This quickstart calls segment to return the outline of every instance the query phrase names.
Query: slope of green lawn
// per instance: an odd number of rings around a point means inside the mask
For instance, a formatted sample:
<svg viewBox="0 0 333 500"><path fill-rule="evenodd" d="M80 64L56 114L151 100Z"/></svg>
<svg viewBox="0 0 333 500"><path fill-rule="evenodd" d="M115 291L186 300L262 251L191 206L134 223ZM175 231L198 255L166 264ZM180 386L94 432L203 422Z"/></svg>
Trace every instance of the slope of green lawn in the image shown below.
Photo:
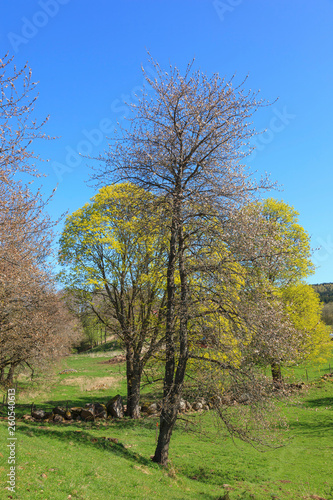
<svg viewBox="0 0 333 500"><path fill-rule="evenodd" d="M170 450L170 464L167 470L151 462L150 457L154 451L158 419L153 417L133 421L126 419L96 423L59 424L17 421L17 486L15 495L5 490L8 470L6 442L8 436L7 421L1 420L0 430L1 442L0 468L2 481L0 498L55 500L74 499L91 500L114 499L250 499L333 499L333 378L312 382L307 389L301 392L298 403L281 403L289 424L289 445L261 453L248 444L233 440L224 433L217 434L212 411L194 418L194 425L189 425L190 431L186 431L187 421L180 420L173 434ZM55 404L81 405L93 401L106 401L117 393L125 394L124 365L103 363L110 357L108 353L102 356L76 355L65 359L41 386L34 388L26 382L21 381L18 398L17 416L29 412L28 406L33 400L38 407L50 408ZM107 388L98 388L98 384L107 377ZM60 375L60 371L67 368L78 371ZM106 438L117 438L117 444Z"/></svg>

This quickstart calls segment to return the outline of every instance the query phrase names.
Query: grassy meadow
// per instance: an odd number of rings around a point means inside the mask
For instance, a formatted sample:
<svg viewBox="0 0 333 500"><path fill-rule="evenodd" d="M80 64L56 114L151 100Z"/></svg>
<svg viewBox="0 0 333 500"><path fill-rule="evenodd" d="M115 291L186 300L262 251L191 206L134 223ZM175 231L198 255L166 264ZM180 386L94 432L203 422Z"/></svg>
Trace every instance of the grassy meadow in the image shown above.
<svg viewBox="0 0 333 500"><path fill-rule="evenodd" d="M24 421L19 418L29 412L32 401L39 408L50 409L56 405L82 406L89 402L105 402L118 393L126 395L124 363L113 364L107 363L110 357L120 354L116 344L108 343L109 352L102 345L91 352L67 357L59 365L51 367L41 380L32 384L28 379L21 376L18 382L16 444L16 493L5 490L9 470L7 449L8 423L4 419L6 408L1 409L0 433L1 437L0 466L2 483L0 498L52 500L78 499L86 500L123 499L222 499L236 500L333 499L333 378L321 379L333 364L333 358L326 365L299 367L285 371L285 376L294 381L304 380L307 385L296 400L280 403L289 423L288 445L263 452L256 451L252 446L230 438L223 430L218 432L212 412L194 416L194 424L189 424L185 413L185 420L179 420L171 442L169 467L165 469L151 462L150 457L154 451L158 418L148 417L135 422L128 419L57 424ZM142 399L152 398L151 386L145 386ZM65 369L73 369L77 372L58 374ZM116 443L107 438L116 438Z"/></svg>

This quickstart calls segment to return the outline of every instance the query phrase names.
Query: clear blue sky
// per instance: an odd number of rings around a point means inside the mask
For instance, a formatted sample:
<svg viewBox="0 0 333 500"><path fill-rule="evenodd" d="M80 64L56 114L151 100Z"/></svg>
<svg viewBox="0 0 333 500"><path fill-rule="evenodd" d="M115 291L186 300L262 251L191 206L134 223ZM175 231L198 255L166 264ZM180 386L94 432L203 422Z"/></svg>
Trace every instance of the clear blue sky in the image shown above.
<svg viewBox="0 0 333 500"><path fill-rule="evenodd" d="M83 205L95 192L86 185L91 170L78 155L79 151L96 155L107 146L106 137L124 114L123 101L134 100L133 95L143 82L140 66L147 64L146 48L164 68L171 64L184 68L188 61L195 57L197 67L209 74L216 72L228 78L235 74L239 82L248 74L248 88L261 89L262 96L272 101L279 98L275 104L261 111L255 119L257 130L269 129L257 142L258 149L251 161L251 169L267 172L281 185L282 191L271 194L294 206L300 213L300 222L310 235L313 248L322 247L313 256L318 269L309 282L333 282L333 230L332 223L333 155L332 125L333 107L333 0L183 0L13 0L1 3L0 32L1 55L10 51L19 67L28 61L40 91L35 113L38 119L50 114L46 132L59 139L35 144L34 149L50 161L40 166L49 176L43 183L46 194L58 183L57 192L49 206L49 212L54 218L66 211L71 212Z"/></svg>

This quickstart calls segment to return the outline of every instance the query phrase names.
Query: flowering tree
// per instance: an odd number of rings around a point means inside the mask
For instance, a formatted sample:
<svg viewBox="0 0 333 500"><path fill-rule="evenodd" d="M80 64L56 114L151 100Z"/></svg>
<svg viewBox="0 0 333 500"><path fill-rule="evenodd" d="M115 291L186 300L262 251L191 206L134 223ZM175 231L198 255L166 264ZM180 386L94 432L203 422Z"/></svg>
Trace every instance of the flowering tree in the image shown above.
<svg viewBox="0 0 333 500"><path fill-rule="evenodd" d="M259 190L271 186L265 178L257 184L242 163L250 151L249 140L254 132L249 123L252 115L263 104L254 93L245 91L244 83L235 87L233 80L225 81L215 74L210 78L200 72L194 72L190 63L183 76L177 68L171 67L167 74L154 62L157 78L153 80L146 75L147 87L137 105L133 105L133 115L129 125L111 144L106 157L100 157L101 165L94 174L96 182L107 183L125 179L156 194L168 215L166 222L168 229L168 255L165 273L167 294L165 332L165 362L164 393L159 436L153 460L166 465L172 430L176 421L189 358L197 355L197 362L214 364L222 370L241 374L244 367L243 352L249 341L250 331L262 332L262 326L257 320L250 328L255 316L251 311L253 306L267 312L266 319L276 311L265 307L260 308L258 301L266 299L263 295L238 307L241 302L232 300L235 294L233 284L241 275L236 249L247 237L249 249L255 249L255 236L248 221L256 228L256 220L240 210L250 202ZM239 363L228 362L227 350L223 360L191 353L191 336L198 330L200 322L194 318L199 313L202 318L214 318L216 325L223 318L233 336L238 339ZM201 310L197 306L200 280L203 287L210 286L210 298L207 300L207 289L201 297ZM226 250L220 258L214 250L217 240ZM242 231L237 241L233 230L234 222ZM247 380L256 381L255 374ZM247 256L254 260L255 252ZM224 345L221 337L218 345Z"/></svg>
<svg viewBox="0 0 333 500"><path fill-rule="evenodd" d="M66 350L77 333L70 328L73 322L56 292L50 270L46 263L46 258L50 255L52 240L52 223L44 210L46 203L42 198L40 192L33 194L20 179L22 174L39 177L34 161L38 158L30 148L34 139L46 137L39 131L42 124L38 125L32 116L35 100L35 85L31 79L31 73L26 67L18 71L11 60L6 57L0 60L0 377L3 382L7 371L7 381L11 383L15 368L24 363L31 366Z"/></svg>
<svg viewBox="0 0 333 500"><path fill-rule="evenodd" d="M311 287L305 284L304 279L315 271L311 260L310 237L299 223L297 211L284 202L270 198L262 202L249 205L244 210L251 213L253 217L263 221L263 229L256 239L257 256L255 260L245 259L245 264L252 279L251 287L261 287L267 290L267 296L276 301L278 296L282 303L285 312L293 326L293 331L287 343L288 347L284 352L271 352L269 357L267 353L261 358L261 362L270 363L273 380L278 383L282 381L281 365L320 357L325 358L331 352L329 333L326 327L321 321L321 308L319 302L319 298ZM279 337L279 327L274 336ZM244 249L247 244L244 239ZM247 252L243 251L243 257Z"/></svg>
<svg viewBox="0 0 333 500"><path fill-rule="evenodd" d="M161 215L158 209L153 211L154 196L129 182L101 189L91 202L68 217L60 241L59 261L65 267L60 279L76 297L81 297L100 321L123 342L126 352L127 380L127 414L134 419L139 417L140 384L143 368L152 355L160 348L164 340L162 324L165 304L165 279L162 271L166 254L165 238L160 224Z"/></svg>

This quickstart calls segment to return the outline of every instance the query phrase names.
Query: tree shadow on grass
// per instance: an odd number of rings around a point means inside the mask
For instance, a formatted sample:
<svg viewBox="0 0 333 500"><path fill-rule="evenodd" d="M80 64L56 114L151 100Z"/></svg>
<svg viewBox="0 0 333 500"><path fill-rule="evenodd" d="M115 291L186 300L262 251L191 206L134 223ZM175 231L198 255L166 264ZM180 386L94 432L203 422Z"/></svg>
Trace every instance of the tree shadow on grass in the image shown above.
<svg viewBox="0 0 333 500"><path fill-rule="evenodd" d="M325 398L310 399L305 401L303 406L307 407L316 408L321 408L326 407L333 406L333 397L323 397Z"/></svg>
<svg viewBox="0 0 333 500"><path fill-rule="evenodd" d="M72 423L71 427L64 428L64 424L56 425L50 428L50 423L41 424L40 422L28 423L24 422L16 428L16 435L20 433L30 437L45 437L49 439L54 439L63 442L74 442L84 448L85 452L91 449L99 449L125 459L130 462L156 470L160 470L165 469L160 465L155 463L149 458L147 458L136 452L129 449L122 443L112 441L105 436L101 437L96 437L89 432L89 428L85 427L78 429L74 429ZM228 479L232 479L229 474L224 474L217 472L213 475L209 472L205 471L202 467L192 469L192 474L182 471L176 473L184 476L202 483L208 483L222 486ZM139 424L140 421L128 420L123 419L116 422L124 428L131 427ZM210 500L220 499L222 497L206 493L197 493L201 496ZM149 421L144 423L154 428L155 422ZM110 434L110 428L105 428L105 435ZM86 423L92 430L93 423Z"/></svg>
<svg viewBox="0 0 333 500"><path fill-rule="evenodd" d="M185 467L181 467L181 471L182 475L187 477L188 479L206 484L214 485L220 487L227 483L233 482L236 478L236 476L238 481L241 475L241 471L215 470L210 470L206 467L192 464Z"/></svg>
<svg viewBox="0 0 333 500"><path fill-rule="evenodd" d="M48 400L41 402L35 403L35 409L41 409L45 411L52 411L56 407L62 407L66 408L77 407L85 407L86 404L91 403L99 403L106 404L113 397L109 396L99 397L93 397L88 395L83 397L77 397L74 399L70 399ZM31 404L16 404L15 409L17 419L21 417L25 414L30 414L31 409L33 401L32 400ZM0 415L7 416L7 407L0 404Z"/></svg>
<svg viewBox="0 0 333 500"><path fill-rule="evenodd" d="M155 469L160 467L154 463L149 459L144 457L138 453L134 452L127 448L120 442L114 442L109 440L105 437L97 437L86 431L81 429L62 429L46 427L36 427L26 423L24 426L20 425L17 429L17 433L25 434L28 436L53 438L62 441L70 441L75 442L86 448L94 448L100 449L124 458L129 461Z"/></svg>
<svg viewBox="0 0 333 500"><path fill-rule="evenodd" d="M90 395L78 396L73 399L66 399L46 400L35 404L35 408L42 409L50 412L53 408L58 406L66 408L68 404L68 408L75 407L83 407L87 404L94 403L100 403L105 404L113 398L116 394L111 395L106 395L96 396ZM28 409L31 408L31 404L17 404L15 409L19 410L22 408Z"/></svg>
<svg viewBox="0 0 333 500"><path fill-rule="evenodd" d="M52 407L58 406L65 407L68 405L69 408L74 407L83 407L87 404L94 403L98 403L105 404L112 399L112 397L117 394L113 394L113 396L109 395L95 397L91 395L83 396L79 396L73 399L48 400L42 403L38 403L38 407L45 409L44 406Z"/></svg>
<svg viewBox="0 0 333 500"><path fill-rule="evenodd" d="M199 492L197 493L198 497L202 497L203 499L214 500L223 500L224 496L218 495L218 496L210 494L206 492L202 493Z"/></svg>
<svg viewBox="0 0 333 500"><path fill-rule="evenodd" d="M333 423L331 415L325 415L312 413L306 421L296 421L290 422L290 429L298 434L307 436L326 437L333 436Z"/></svg>

